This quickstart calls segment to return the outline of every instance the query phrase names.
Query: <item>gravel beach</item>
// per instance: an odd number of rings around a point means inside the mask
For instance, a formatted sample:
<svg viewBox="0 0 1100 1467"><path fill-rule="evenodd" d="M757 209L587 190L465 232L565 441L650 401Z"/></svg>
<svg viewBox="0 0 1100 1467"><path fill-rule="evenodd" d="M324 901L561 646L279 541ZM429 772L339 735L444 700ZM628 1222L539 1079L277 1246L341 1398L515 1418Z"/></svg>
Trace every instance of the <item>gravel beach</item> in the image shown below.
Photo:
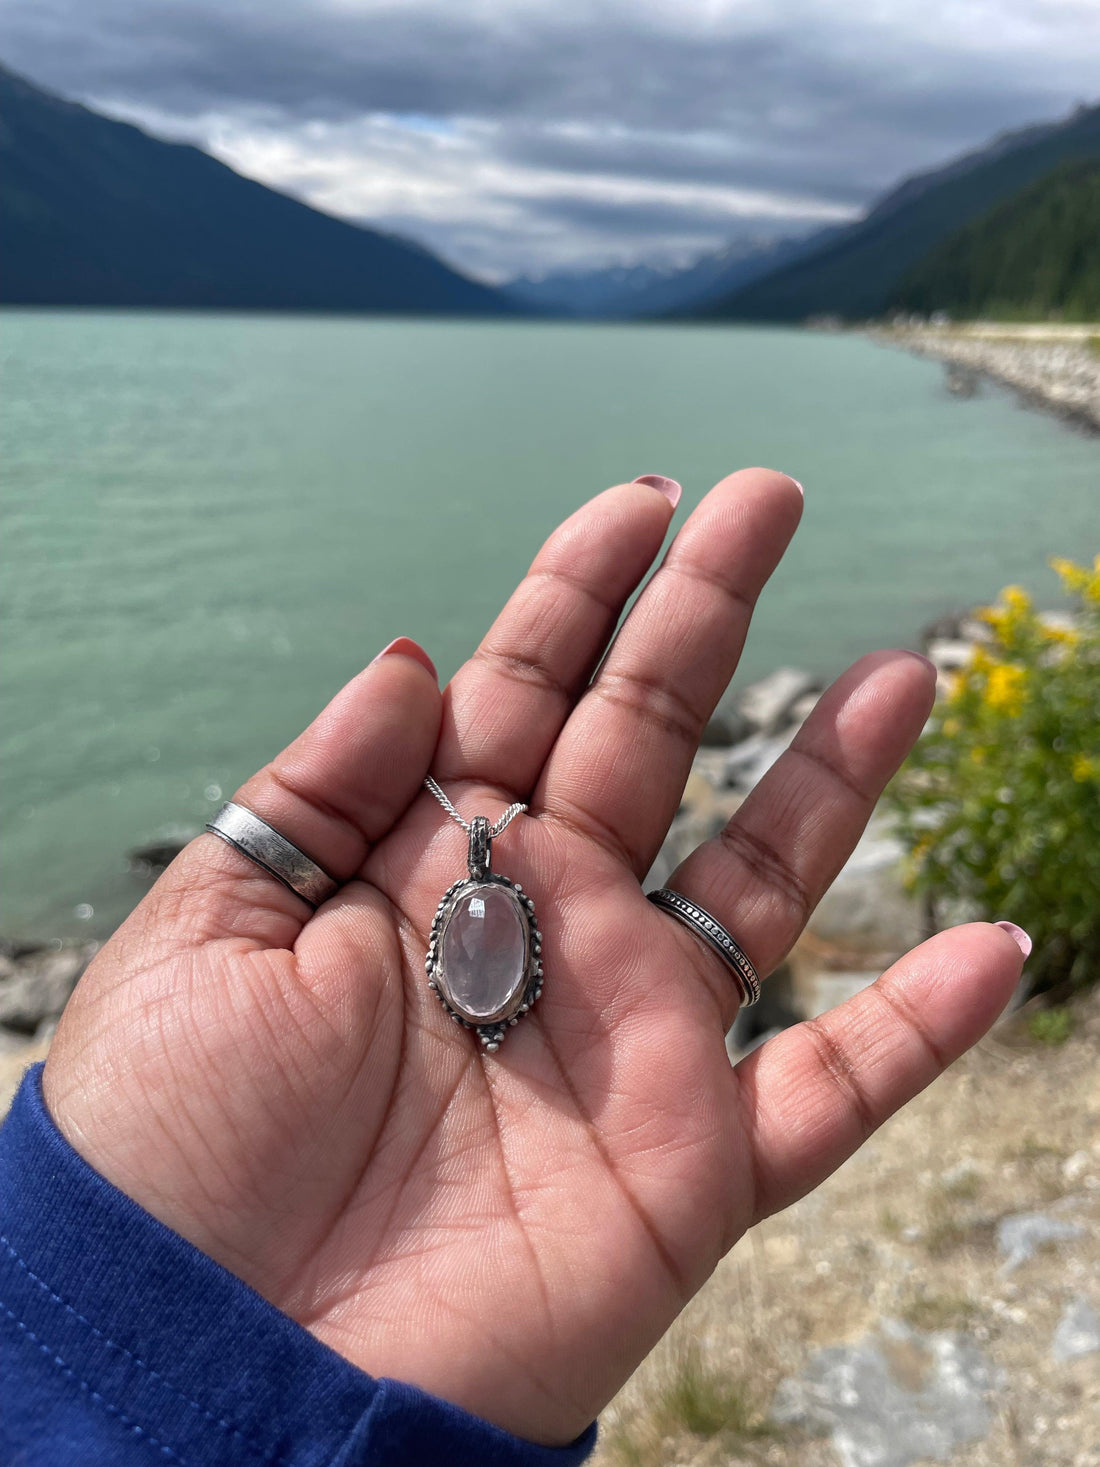
<svg viewBox="0 0 1100 1467"><path fill-rule="evenodd" d="M1029 403L1094 432L1100 432L1100 325L1065 326L976 323L968 325L898 325L874 329L871 336L877 341L946 363L949 388L960 395L973 395L983 376L1013 388Z"/></svg>

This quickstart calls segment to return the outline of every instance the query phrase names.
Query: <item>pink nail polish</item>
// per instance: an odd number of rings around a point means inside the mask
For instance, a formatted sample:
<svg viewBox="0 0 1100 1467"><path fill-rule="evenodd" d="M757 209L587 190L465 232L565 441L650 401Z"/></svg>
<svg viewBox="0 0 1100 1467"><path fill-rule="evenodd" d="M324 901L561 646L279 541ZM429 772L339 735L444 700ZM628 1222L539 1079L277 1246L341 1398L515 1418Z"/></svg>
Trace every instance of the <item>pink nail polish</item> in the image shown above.
<svg viewBox="0 0 1100 1467"><path fill-rule="evenodd" d="M1010 921L1000 920L993 924L1008 933L1016 943L1026 959L1032 951L1032 940L1025 930Z"/></svg>
<svg viewBox="0 0 1100 1467"><path fill-rule="evenodd" d="M668 500L674 509L678 505L682 492L682 486L676 481L661 475L644 475L636 478L631 482L652 487L664 495Z"/></svg>
<svg viewBox="0 0 1100 1467"><path fill-rule="evenodd" d="M438 681L437 671L428 654L412 639L404 636L399 636L378 653L371 663L373 665L389 655L395 654L408 657L418 662Z"/></svg>

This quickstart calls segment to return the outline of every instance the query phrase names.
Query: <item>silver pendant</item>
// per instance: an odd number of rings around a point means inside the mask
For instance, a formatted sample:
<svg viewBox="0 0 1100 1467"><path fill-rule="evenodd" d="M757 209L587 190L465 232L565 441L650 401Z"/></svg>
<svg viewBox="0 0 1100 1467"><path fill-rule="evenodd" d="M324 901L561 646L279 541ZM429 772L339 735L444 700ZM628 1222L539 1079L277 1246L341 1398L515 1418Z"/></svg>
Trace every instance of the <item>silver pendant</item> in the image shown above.
<svg viewBox="0 0 1100 1467"><path fill-rule="evenodd" d="M487 1051L496 1051L505 1034L536 1001L542 990L541 933L537 928L533 901L518 884L490 870L492 831L486 818L476 816L469 824L468 876L454 883L443 896L432 923L426 963L429 984L455 1021L475 1031Z"/></svg>

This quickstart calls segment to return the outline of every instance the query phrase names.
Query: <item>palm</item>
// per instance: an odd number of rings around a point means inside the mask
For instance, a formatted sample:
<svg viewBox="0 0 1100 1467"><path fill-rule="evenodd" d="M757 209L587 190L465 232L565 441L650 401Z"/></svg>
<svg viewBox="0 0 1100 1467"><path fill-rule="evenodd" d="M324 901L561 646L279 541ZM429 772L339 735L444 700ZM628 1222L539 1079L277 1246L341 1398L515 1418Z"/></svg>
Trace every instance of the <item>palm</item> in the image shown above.
<svg viewBox="0 0 1100 1467"><path fill-rule="evenodd" d="M426 933L440 895L464 869L465 838L427 795L412 797L430 761L440 714L412 665L373 672L391 679L392 777L350 820L338 785L363 774L362 759L310 791L311 734L274 774L275 799L304 799L351 861L357 825L374 840L355 877L304 928L296 899L209 837L189 849L82 982L51 1055L46 1096L71 1140L110 1178L365 1370L415 1381L532 1439L567 1441L593 1417L743 1229L815 1184L889 1111L985 1027L1019 968L1011 943L974 928L939 959L987 980L983 991L942 1005L935 1039L905 994L906 973L843 1021L798 1027L731 1070L722 1040L736 1006L733 982L691 937L644 900L639 882L676 806L692 747L683 724L703 717L732 670L739 637L727 627L748 590L725 598L726 646L712 625L701 630L713 663L689 688L656 679L662 657L640 603L591 691L559 732L531 733L535 699L562 698L565 678L533 678L534 659L492 650L458 679L444 707L434 766L465 813L495 815L519 792L532 806L494 845L494 864L535 896L545 937L546 994L492 1057L446 1016L423 980ZM893 657L843 682L725 836L698 851L682 874L696 898L722 915L765 972L790 945L810 905L834 874L926 709L927 676L912 659ZM794 520L771 482L758 495L763 577ZM645 531L619 571L624 597L659 525L659 495L633 490ZM876 1061L860 1079L852 1049L853 1023ZM490 770L476 734L498 728ZM330 728L312 736L338 752L348 744ZM848 731L852 703L863 698L862 733ZM363 692L349 700L362 739Z"/></svg>

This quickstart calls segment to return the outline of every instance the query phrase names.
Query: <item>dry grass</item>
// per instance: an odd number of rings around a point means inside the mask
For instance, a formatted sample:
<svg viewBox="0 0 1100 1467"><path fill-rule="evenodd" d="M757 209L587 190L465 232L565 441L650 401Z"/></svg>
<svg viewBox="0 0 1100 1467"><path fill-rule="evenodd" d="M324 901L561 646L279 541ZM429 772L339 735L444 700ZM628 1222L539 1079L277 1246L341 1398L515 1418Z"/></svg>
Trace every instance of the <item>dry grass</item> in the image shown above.
<svg viewBox="0 0 1100 1467"><path fill-rule="evenodd" d="M648 1397L617 1416L604 1432L603 1451L619 1467L662 1467L670 1448L689 1439L696 1450L742 1451L789 1435L767 1418L766 1403L775 1389L775 1377L766 1369L758 1370L751 1361L743 1361L737 1373L718 1365L696 1341L674 1333L655 1360Z"/></svg>
<svg viewBox="0 0 1100 1467"><path fill-rule="evenodd" d="M989 1437L957 1451L950 1467L1100 1467L1100 1375L1096 1355L1058 1366L1050 1355L1050 1341L1068 1297L1079 1290L1100 1306L1100 1006L1100 990L1077 1005L1073 1030L1063 1044L1038 1043L1028 1032L1026 1015L1006 1023L893 1120L818 1191L744 1237L605 1414L595 1463L610 1467L838 1467L832 1442L778 1427L768 1416L779 1381L801 1372L816 1349L862 1338L884 1317L899 1318L920 1331L963 1330L1006 1376ZM1005 1277L993 1236L998 1220L1009 1213L1047 1209L1086 1228L1083 1238L1042 1251Z"/></svg>
<svg viewBox="0 0 1100 1467"><path fill-rule="evenodd" d="M976 1171L967 1169L958 1174L941 1178L929 1190L926 1201L925 1225L921 1233L921 1242L932 1257L942 1257L951 1250L963 1247L990 1246L992 1229L989 1220L966 1205L978 1198L981 1191L981 1181Z"/></svg>
<svg viewBox="0 0 1100 1467"><path fill-rule="evenodd" d="M899 1308L899 1316L914 1329L925 1331L957 1330L964 1329L973 1322L978 1312L978 1307L972 1299L960 1294L945 1294L917 1292Z"/></svg>

